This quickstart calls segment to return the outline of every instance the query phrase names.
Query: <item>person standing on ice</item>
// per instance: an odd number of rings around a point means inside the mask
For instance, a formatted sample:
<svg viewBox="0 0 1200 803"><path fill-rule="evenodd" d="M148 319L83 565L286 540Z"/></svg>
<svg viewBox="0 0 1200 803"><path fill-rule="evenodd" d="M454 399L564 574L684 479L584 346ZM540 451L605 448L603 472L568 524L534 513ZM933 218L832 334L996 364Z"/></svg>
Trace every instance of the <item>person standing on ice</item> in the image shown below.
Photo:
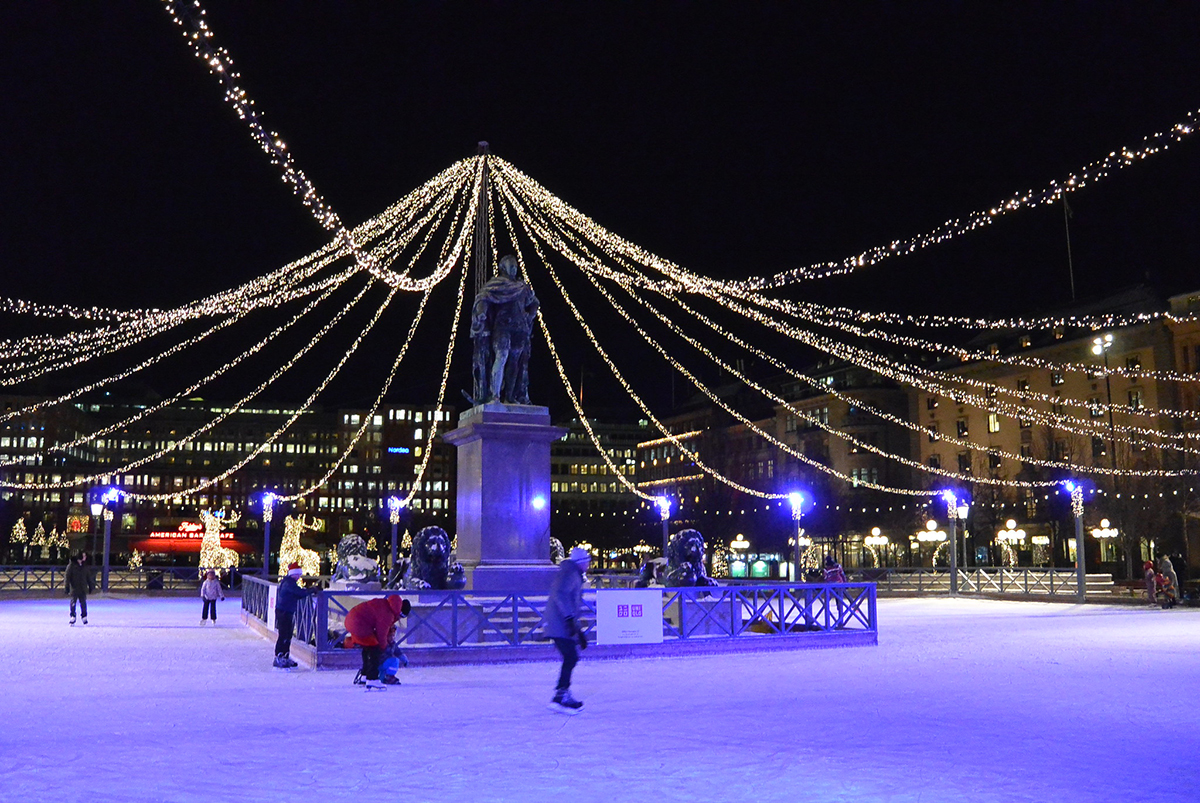
<svg viewBox="0 0 1200 803"><path fill-rule="evenodd" d="M214 627L216 624L216 603L218 599L223 600L225 599L219 579L216 574L215 570L209 569L205 579L200 588L200 595L203 601L201 627L211 617Z"/></svg>
<svg viewBox="0 0 1200 803"><path fill-rule="evenodd" d="M579 659L579 649L587 649L588 639L579 624L579 618L582 612L582 593L583 577L590 564L590 553L581 547L574 547L568 558L560 563L549 593L544 616L544 634L553 640L562 657L562 665L551 705L551 709L570 714L578 713L583 705L570 694L570 685L572 672Z"/></svg>
<svg viewBox="0 0 1200 803"><path fill-rule="evenodd" d="M1172 562L1168 555L1164 554L1160 557L1159 564L1159 569L1162 575L1168 580L1177 600L1182 600L1182 591L1176 571Z"/></svg>
<svg viewBox="0 0 1200 803"><path fill-rule="evenodd" d="M298 582L304 572L298 563L293 562L289 566L287 575L281 579L277 590L275 614L278 637L275 647L275 657L273 665L278 668L291 668L299 665L290 656L290 646L294 630L294 617L299 601L317 592L316 588L301 588Z"/></svg>
<svg viewBox="0 0 1200 803"><path fill-rule="evenodd" d="M76 607L78 601L83 625L88 624L87 603L87 594L94 590L94 584L89 571L84 565L88 557L86 552L80 551L75 558L68 565L64 576L65 591L70 597L70 625L76 625Z"/></svg>
<svg viewBox="0 0 1200 803"><path fill-rule="evenodd" d="M1154 565L1152 561L1146 560L1143 565L1144 577L1149 605L1153 606L1157 604L1157 595L1156 591L1157 581L1156 573Z"/></svg>
<svg viewBox="0 0 1200 803"><path fill-rule="evenodd" d="M361 646L362 656L362 668L355 682L361 684L367 681L381 680L386 684L392 685L400 683L393 675L379 678L380 666L384 648L390 644L394 629L400 618L408 615L412 604L396 594L368 600L355 606L346 616L345 625L355 643Z"/></svg>
<svg viewBox="0 0 1200 803"><path fill-rule="evenodd" d="M827 583L846 583L847 581L843 568L836 560L832 554L826 554L824 561L824 581Z"/></svg>

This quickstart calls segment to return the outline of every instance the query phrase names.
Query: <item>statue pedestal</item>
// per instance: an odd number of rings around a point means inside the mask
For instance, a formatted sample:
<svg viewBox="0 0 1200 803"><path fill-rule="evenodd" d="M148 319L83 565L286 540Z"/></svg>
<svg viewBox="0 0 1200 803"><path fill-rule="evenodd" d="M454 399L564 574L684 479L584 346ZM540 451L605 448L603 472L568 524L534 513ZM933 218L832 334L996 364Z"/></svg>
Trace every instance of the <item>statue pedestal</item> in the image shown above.
<svg viewBox="0 0 1200 803"><path fill-rule="evenodd" d="M478 591L546 593L556 569L549 557L550 517L550 444L565 435L566 429L551 426L547 407L505 404L494 402L473 407L460 415L458 428L444 434L442 440L457 447L457 558L467 572L468 588Z"/></svg>

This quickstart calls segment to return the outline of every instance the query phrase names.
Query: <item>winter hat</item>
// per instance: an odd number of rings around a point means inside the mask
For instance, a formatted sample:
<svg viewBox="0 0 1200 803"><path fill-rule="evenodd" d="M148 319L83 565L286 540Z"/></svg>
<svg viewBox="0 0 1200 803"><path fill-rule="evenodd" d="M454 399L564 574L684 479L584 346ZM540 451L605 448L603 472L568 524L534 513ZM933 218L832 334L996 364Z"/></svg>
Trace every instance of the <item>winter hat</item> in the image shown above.
<svg viewBox="0 0 1200 803"><path fill-rule="evenodd" d="M1154 565L1152 561L1148 560L1144 562L1143 567L1145 569L1153 569Z"/></svg>
<svg viewBox="0 0 1200 803"><path fill-rule="evenodd" d="M570 553L569 558L571 561L581 565L590 563L591 558L590 554L586 549L577 546L572 549Z"/></svg>
<svg viewBox="0 0 1200 803"><path fill-rule="evenodd" d="M291 577L298 578L303 575L303 571L299 564L295 562L293 562L289 565L287 574Z"/></svg>

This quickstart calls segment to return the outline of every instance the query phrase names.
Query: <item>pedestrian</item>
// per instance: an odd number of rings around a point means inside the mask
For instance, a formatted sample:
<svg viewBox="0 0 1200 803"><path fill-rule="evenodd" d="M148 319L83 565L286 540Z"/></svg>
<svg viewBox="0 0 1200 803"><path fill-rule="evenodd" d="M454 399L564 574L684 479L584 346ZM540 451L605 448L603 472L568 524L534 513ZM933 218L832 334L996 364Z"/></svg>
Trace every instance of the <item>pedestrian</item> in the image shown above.
<svg viewBox="0 0 1200 803"><path fill-rule="evenodd" d="M355 684L364 685L368 681L380 680L380 666L384 649L391 646L392 635L400 618L408 615L412 604L408 601L395 594L368 600L353 607L346 616L345 625L355 643L362 648L362 667L354 680ZM382 678L383 683L391 685L400 683L393 674Z"/></svg>
<svg viewBox="0 0 1200 803"><path fill-rule="evenodd" d="M294 617L299 601L317 592L317 588L301 588L298 581L303 576L303 571L298 563L293 562L289 565L287 573L280 581L277 590L275 616L278 635L273 666L277 668L291 668L299 665L290 656L290 646L294 630Z"/></svg>
<svg viewBox="0 0 1200 803"><path fill-rule="evenodd" d="M590 553L579 546L571 550L570 556L560 563L549 593L544 616L544 634L551 638L562 657L562 663L557 684L551 704L551 709L570 714L578 713L583 703L571 696L570 687L572 672L579 659L579 649L587 649L588 639L579 623L579 618L582 612L582 593L583 577L590 564Z"/></svg>
<svg viewBox="0 0 1200 803"><path fill-rule="evenodd" d="M847 581L843 568L836 560L832 554L826 554L824 561L824 581L827 583L846 583Z"/></svg>
<svg viewBox="0 0 1200 803"><path fill-rule="evenodd" d="M70 625L76 625L76 607L78 602L83 625L88 624L87 601L87 594L94 590L94 583L90 572L85 566L88 556L86 552L80 551L74 560L69 563L65 572L65 593L70 596Z"/></svg>
<svg viewBox="0 0 1200 803"><path fill-rule="evenodd" d="M1182 600L1182 591L1176 571L1172 562L1169 556L1165 554L1160 557L1159 568L1161 574L1168 580L1173 591L1174 596L1178 600Z"/></svg>
<svg viewBox="0 0 1200 803"><path fill-rule="evenodd" d="M209 569L200 588L200 596L203 601L201 627L210 617L215 627L216 623L217 598L223 601L225 598L221 584L215 570Z"/></svg>
<svg viewBox="0 0 1200 803"><path fill-rule="evenodd" d="M1148 560L1143 563L1144 577L1149 605L1153 606L1157 604L1157 596L1156 592L1157 580L1157 574L1152 561Z"/></svg>

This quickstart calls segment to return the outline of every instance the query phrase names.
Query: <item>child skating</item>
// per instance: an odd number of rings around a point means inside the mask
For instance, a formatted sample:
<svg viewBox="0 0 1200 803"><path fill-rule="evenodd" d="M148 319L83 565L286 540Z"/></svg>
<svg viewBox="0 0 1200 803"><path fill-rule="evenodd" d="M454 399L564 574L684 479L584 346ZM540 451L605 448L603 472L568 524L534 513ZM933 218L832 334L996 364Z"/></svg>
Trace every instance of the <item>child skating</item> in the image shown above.
<svg viewBox="0 0 1200 803"><path fill-rule="evenodd" d="M225 598L221 584L215 570L209 569L200 588L200 596L203 602L201 625L202 627L210 618L214 626L216 625L216 603L219 598L222 602Z"/></svg>
<svg viewBox="0 0 1200 803"><path fill-rule="evenodd" d="M544 617L545 621L544 634L553 640L562 657L562 663L554 695L550 705L552 710L569 714L579 713L583 703L570 694L570 685L572 672L579 659L579 649L587 649L588 639L579 624L579 618L582 612L582 594L583 576L590 564L590 554L584 549L577 547L571 550L570 557L560 563L549 593Z"/></svg>

